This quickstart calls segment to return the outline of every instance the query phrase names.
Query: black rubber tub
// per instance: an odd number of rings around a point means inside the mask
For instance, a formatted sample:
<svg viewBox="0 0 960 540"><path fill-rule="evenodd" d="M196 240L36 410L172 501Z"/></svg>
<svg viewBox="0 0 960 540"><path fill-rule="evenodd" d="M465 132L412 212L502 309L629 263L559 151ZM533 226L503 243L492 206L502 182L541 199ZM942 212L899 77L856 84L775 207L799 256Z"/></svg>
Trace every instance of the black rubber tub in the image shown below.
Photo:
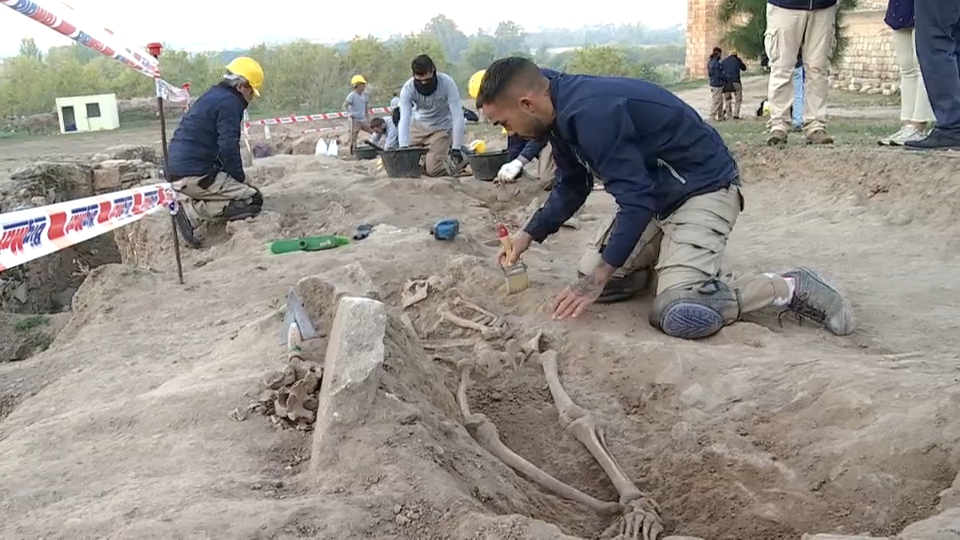
<svg viewBox="0 0 960 540"><path fill-rule="evenodd" d="M360 160L370 160L375 159L378 155L378 151L374 148L370 146L366 145L359 145L355 148L354 155Z"/></svg>
<svg viewBox="0 0 960 540"><path fill-rule="evenodd" d="M400 178L417 178L421 176L420 158L427 152L427 148L402 148L402 149L387 151L382 151L380 155L383 161L384 169L389 177Z"/></svg>
<svg viewBox="0 0 960 540"><path fill-rule="evenodd" d="M491 152L479 154L466 154L466 158L476 179L483 181L491 181L495 179L501 167L505 164L509 162L507 149L499 152Z"/></svg>

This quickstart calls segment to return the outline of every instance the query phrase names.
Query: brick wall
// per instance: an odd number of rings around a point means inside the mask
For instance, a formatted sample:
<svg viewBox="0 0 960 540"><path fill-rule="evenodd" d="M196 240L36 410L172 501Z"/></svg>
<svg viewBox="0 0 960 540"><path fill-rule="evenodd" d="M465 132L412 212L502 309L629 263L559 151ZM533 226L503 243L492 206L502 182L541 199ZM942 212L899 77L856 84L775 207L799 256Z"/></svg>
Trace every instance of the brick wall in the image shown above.
<svg viewBox="0 0 960 540"><path fill-rule="evenodd" d="M723 0L688 0L686 36L686 77L696 79L706 78L706 64L711 51L715 46L722 46L724 31L718 19L718 13Z"/></svg>
<svg viewBox="0 0 960 540"><path fill-rule="evenodd" d="M863 7L875 7L880 4L880 9L861 10L845 14L844 22L844 34L848 40L847 48L836 69L834 87L847 90L871 93L886 93L895 92L899 85L899 70L892 44L892 30L884 24L885 2L860 0Z"/></svg>

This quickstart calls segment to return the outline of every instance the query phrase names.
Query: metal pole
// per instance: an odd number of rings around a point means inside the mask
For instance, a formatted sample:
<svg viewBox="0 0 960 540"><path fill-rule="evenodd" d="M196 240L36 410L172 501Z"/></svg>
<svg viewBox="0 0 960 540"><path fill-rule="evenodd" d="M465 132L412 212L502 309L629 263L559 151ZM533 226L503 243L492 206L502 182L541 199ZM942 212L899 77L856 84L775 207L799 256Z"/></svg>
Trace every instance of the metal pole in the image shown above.
<svg viewBox="0 0 960 540"><path fill-rule="evenodd" d="M163 99L159 91L157 93L157 104L160 123L162 154L163 163L162 168L165 180L169 182L168 165L169 159L166 132L166 128ZM170 218L172 231L173 241L179 284L184 285L182 262L175 215L171 214ZM150 54L159 62L159 58L163 46L159 43L151 43L147 46ZM160 83L159 74L155 78L155 83ZM160 84L155 84L155 88L159 90ZM183 211L179 207L177 211Z"/></svg>
<svg viewBox="0 0 960 540"><path fill-rule="evenodd" d="M166 128L163 99L158 96L157 102L160 124L162 153L164 178L169 181L168 168L168 150L166 134ZM170 216L172 229L173 241L179 284L183 286L184 282L182 263L179 240L175 218L172 213ZM183 211L179 207L177 211Z"/></svg>

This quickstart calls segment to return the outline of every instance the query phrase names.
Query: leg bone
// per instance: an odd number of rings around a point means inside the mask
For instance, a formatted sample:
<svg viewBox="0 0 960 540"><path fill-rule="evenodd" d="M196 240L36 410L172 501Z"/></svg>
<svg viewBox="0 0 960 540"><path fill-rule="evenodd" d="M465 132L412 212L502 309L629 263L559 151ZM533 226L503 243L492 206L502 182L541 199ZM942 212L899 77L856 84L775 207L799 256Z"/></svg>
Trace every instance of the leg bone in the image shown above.
<svg viewBox="0 0 960 540"><path fill-rule="evenodd" d="M620 511L620 504L601 501L561 482L510 450L500 439L496 427L485 415L470 412L466 394L470 381L472 366L466 365L463 369L457 395L457 399L467 428L481 446L508 466L546 490L583 505L595 511L606 514L612 514Z"/></svg>
<svg viewBox="0 0 960 540"><path fill-rule="evenodd" d="M655 501L636 487L613 457L606 444L602 430L598 427L592 414L575 404L560 383L558 372L556 351L550 350L543 353L540 358L547 382L559 413L561 425L585 446L607 475L620 495L620 503L624 508L622 519L606 532L617 534L616 538L652 540L656 540L663 531L659 516L659 507Z"/></svg>

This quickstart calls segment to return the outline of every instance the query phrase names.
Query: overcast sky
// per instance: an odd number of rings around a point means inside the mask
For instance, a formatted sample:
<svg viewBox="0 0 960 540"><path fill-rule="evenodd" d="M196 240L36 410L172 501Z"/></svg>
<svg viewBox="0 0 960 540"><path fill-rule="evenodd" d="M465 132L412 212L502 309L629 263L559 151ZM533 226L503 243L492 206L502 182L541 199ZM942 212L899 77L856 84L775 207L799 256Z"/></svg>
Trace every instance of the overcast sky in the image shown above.
<svg viewBox="0 0 960 540"><path fill-rule="evenodd" d="M541 2L518 2L514 0L487 0L481 3L465 2L437 3L438 8L416 9L419 4L379 0L355 0L343 2L319 2L307 0L280 0L275 3L231 2L224 0L171 0L142 4L125 0L35 0L38 4L83 29L88 26L91 34L101 36L103 27L112 30L122 46L140 46L151 41L167 42L172 47L193 50L214 50L242 48L261 42L280 42L300 38L329 42L349 39L355 35L372 35L382 38L395 34L419 31L429 19L441 12L455 21L464 33L471 34L481 27L490 32L500 20L513 20L529 30L602 24L642 23L655 29L684 23L687 2L679 0L636 0L617 4L618 10L588 8L586 3L573 3L569 9L556 9L556 3L545 9ZM42 50L71 42L60 34L5 6L0 4L0 56L15 55L22 37L33 37Z"/></svg>

